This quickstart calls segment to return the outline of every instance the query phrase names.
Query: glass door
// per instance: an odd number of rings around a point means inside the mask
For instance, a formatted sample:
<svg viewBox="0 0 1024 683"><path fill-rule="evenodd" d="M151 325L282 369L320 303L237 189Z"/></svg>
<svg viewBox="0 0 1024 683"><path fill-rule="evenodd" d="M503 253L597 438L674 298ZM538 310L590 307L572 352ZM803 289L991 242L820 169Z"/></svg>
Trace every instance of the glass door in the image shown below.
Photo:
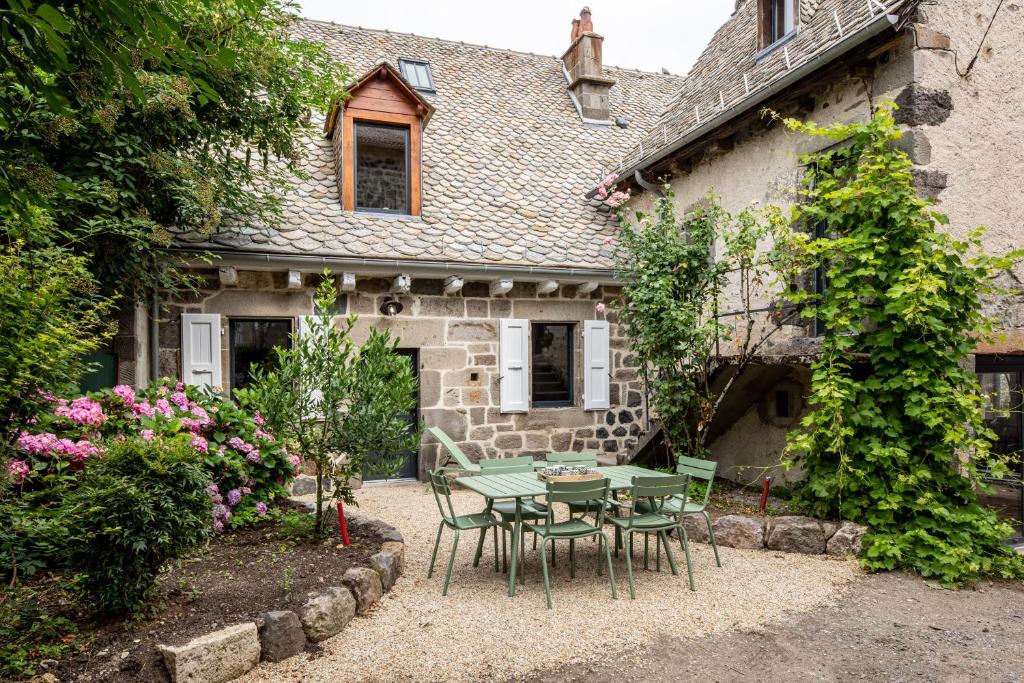
<svg viewBox="0 0 1024 683"><path fill-rule="evenodd" d="M991 479L992 490L978 497L982 502L992 507L1003 517L1013 524L1016 530L1016 542L1024 541L1024 441L1024 358L993 358L979 357L977 361L977 371L982 390L987 399L985 410L985 421L998 437L993 450L1001 454L1012 456L1010 476L1002 479Z"/></svg>

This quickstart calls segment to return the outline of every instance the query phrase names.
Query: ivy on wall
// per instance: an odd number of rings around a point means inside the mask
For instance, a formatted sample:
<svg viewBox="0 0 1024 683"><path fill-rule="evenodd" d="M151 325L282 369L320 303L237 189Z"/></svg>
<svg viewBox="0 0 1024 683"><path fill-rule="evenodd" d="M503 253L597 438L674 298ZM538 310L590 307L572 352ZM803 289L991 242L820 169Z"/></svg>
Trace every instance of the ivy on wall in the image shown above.
<svg viewBox="0 0 1024 683"><path fill-rule="evenodd" d="M982 314L982 297L1000 293L993 279L1024 255L1023 251L995 257L982 252L980 228L961 241L938 229L949 221L914 190L909 157L893 144L901 136L890 105L881 107L870 121L821 127L791 119L782 120L790 130L843 143L805 158L809 168L802 191L804 201L794 209L794 225L827 225L825 238L802 243L810 262L823 270L827 285L823 292L790 291L788 297L824 330L821 358L812 365L811 411L790 437L785 464L801 463L807 475L796 490L796 501L814 515L850 519L870 526L861 561L870 570L910 569L952 585L983 576L1024 577L1024 559L1003 543L1013 531L977 500L976 491L985 487L982 475L1005 475L1007 462L990 451L993 435L983 421L983 401L976 378L967 362L978 340L993 336L993 323Z"/></svg>

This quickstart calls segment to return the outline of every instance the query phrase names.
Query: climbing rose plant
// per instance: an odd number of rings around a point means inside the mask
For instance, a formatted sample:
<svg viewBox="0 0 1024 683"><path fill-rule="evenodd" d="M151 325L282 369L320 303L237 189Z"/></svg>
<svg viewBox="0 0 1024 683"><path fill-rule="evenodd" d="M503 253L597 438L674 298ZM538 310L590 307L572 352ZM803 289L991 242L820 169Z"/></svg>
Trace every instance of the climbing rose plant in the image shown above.
<svg viewBox="0 0 1024 683"><path fill-rule="evenodd" d="M785 118L784 124L793 131L846 144L808 157L802 203L795 208L793 219L798 226L827 225L827 237L804 243L810 262L824 269L827 283L824 294L790 292L808 318L818 317L824 329L822 355L812 366L811 411L790 436L785 464L801 464L806 475L795 491L795 501L816 515L849 519L870 526L860 562L870 570L909 569L951 585L984 576L1024 577L1024 559L1003 543L1013 531L977 499L976 491L986 489L982 474L1000 476L1007 471L1005 460L991 453L993 434L983 423L983 401L976 377L965 362L979 341L991 338L994 323L982 313L983 297L1000 293L993 280L1024 254L984 255L978 229L962 241L937 229L949 221L914 190L909 157L893 144L901 135L889 106L882 106L870 121L822 127Z"/></svg>

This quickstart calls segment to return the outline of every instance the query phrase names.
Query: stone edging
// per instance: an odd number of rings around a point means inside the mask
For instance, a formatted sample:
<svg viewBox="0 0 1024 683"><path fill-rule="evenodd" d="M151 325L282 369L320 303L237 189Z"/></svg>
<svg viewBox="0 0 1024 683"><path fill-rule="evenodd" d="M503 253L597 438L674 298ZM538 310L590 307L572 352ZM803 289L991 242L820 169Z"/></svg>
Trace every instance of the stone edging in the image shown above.
<svg viewBox="0 0 1024 683"><path fill-rule="evenodd" d="M747 515L731 514L718 517L712 525L717 544L723 546L750 549L763 549L808 554L826 554L838 557L856 556L860 552L862 539L868 528L848 521L837 523L797 515L770 517L755 517ZM702 515L691 514L684 517L684 523L690 540L707 543L709 538L706 522Z"/></svg>
<svg viewBox="0 0 1024 683"><path fill-rule="evenodd" d="M350 516L349 527L369 527L385 538L380 552L370 557L370 567L350 567L341 578L341 586L332 586L319 593L310 593L307 602L295 612L287 610L266 612L254 621L237 624L198 637L181 646L158 646L173 683L222 683L238 677L256 667L261 660L277 662L302 653L309 642L319 642L337 634L358 614L362 614L393 587L401 573L404 556L404 538L395 528L381 521Z"/></svg>

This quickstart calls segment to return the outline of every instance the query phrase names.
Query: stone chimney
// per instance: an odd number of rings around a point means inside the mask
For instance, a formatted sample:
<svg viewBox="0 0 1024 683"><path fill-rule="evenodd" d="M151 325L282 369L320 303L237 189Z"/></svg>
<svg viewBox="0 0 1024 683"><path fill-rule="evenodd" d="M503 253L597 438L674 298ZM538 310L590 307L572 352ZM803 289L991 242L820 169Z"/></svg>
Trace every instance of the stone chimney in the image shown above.
<svg viewBox="0 0 1024 683"><path fill-rule="evenodd" d="M569 88L578 104L582 118L586 120L607 122L609 118L609 92L615 81L604 76L602 66L602 51L603 37L594 32L590 9L584 6L578 19L572 21L571 45L561 58L569 77Z"/></svg>

